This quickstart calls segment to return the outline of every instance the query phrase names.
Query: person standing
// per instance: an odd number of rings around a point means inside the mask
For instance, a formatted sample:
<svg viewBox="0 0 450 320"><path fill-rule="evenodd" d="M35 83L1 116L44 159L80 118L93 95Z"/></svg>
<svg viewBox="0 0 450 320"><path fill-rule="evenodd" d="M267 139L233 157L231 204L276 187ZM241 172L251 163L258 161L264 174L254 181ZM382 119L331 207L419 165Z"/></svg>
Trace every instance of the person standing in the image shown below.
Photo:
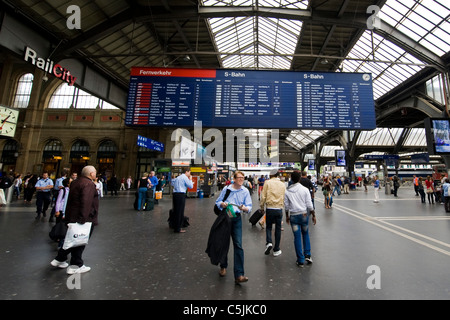
<svg viewBox="0 0 450 320"><path fill-rule="evenodd" d="M373 187L374 185L374 201L372 202L378 203L379 201L379 194L380 182L377 175L374 178Z"/></svg>
<svg viewBox="0 0 450 320"><path fill-rule="evenodd" d="M310 191L300 183L300 176L299 172L294 172L291 177L293 184L287 188L284 199L286 215L286 220L287 224L290 224L294 235L294 243L297 259L297 266L303 267L306 261L308 264L312 263L311 252L311 248L309 234L309 217L312 216L312 221L314 225L316 224L315 211L311 199Z"/></svg>
<svg viewBox="0 0 450 320"><path fill-rule="evenodd" d="M92 166L85 166L82 170L80 177L71 182L69 195L66 204L65 221L68 223L78 223L83 224L86 222L92 222L92 226L90 232L90 238L92 235L94 226L98 224L98 218L99 198L94 181L96 176L96 169ZM84 262L82 256L85 246L79 246L64 250L61 246L55 259L50 262L52 266L60 268L67 268L67 274L84 273L90 271L90 267L84 265ZM66 262L69 252L71 255L70 265Z"/></svg>
<svg viewBox="0 0 450 320"><path fill-rule="evenodd" d="M279 173L277 169L275 169L270 172L270 179L265 181L261 194L260 205L261 211L266 213L266 244L265 253L267 256L272 248L273 248L273 255L278 256L283 252L280 250L281 234L282 212L284 205L284 198L286 189L285 185L278 177ZM272 227L275 222L275 246L273 247L272 238Z"/></svg>
<svg viewBox="0 0 450 320"><path fill-rule="evenodd" d="M144 172L142 176L138 181L137 183L138 195L137 210L140 211L142 210L142 207L145 202L147 192L148 188L149 181L148 180L148 173L146 172Z"/></svg>
<svg viewBox="0 0 450 320"><path fill-rule="evenodd" d="M395 175L394 175L392 179L393 181L394 193L394 197L398 197L398 189L400 186L399 178Z"/></svg>
<svg viewBox="0 0 450 320"><path fill-rule="evenodd" d="M421 203L425 203L425 194L424 190L423 179L422 177L418 177L417 185L417 189L419 194L421 198Z"/></svg>
<svg viewBox="0 0 450 320"><path fill-rule="evenodd" d="M415 195L415 196L419 196L419 178L415 175L413 175L413 180L414 190L416 194Z"/></svg>
<svg viewBox="0 0 450 320"><path fill-rule="evenodd" d="M38 180L35 186L36 188L36 200L37 214L36 219L39 219L41 214L46 218L46 211L50 205L52 193L53 186L53 182L48 176L48 172L44 171L42 175L42 178Z"/></svg>
<svg viewBox="0 0 450 320"><path fill-rule="evenodd" d="M129 190L131 188L132 180L131 176L128 176L127 181L126 179L127 186L127 190Z"/></svg>
<svg viewBox="0 0 450 320"><path fill-rule="evenodd" d="M258 199L260 199L260 195L262 191L264 184L265 180L264 175L261 175L260 179L259 177L258 180Z"/></svg>
<svg viewBox="0 0 450 320"><path fill-rule="evenodd" d="M187 230L181 229L182 223L184 219L185 201L186 197L186 192L188 188L193 188L192 176L191 175L190 168L186 168L183 174L172 180L173 191L172 200L173 207L172 211L172 215L170 219L175 233L183 233Z"/></svg>
<svg viewBox="0 0 450 320"><path fill-rule="evenodd" d="M434 204L434 185L431 176L428 175L425 181L426 189L427 196L429 204ZM431 202L430 200L431 198Z"/></svg>
<svg viewBox="0 0 450 320"><path fill-rule="evenodd" d="M242 223L241 212L250 212L252 207L252 202L250 194L247 188L243 186L244 180L244 173L240 171L236 171L234 174L234 183L224 188L221 192L215 203L220 208L227 210L228 205L232 204L234 216L230 217L231 223L231 236L233 244L234 258L234 276L236 284L239 284L248 281L248 277L244 277L244 251L242 245ZM224 261L220 262L220 270L219 275L223 277L226 275L226 269L228 265L227 257ZM227 190L230 190L228 197L223 201ZM229 238L222 240L229 241Z"/></svg>
<svg viewBox="0 0 450 320"><path fill-rule="evenodd" d="M306 171L302 171L301 174L300 180L298 182L308 189L310 192L311 198L312 204L313 202L313 207L315 206L314 203L315 188L314 184L310 178L308 176ZM291 185L295 183L292 179L292 176L291 179Z"/></svg>
<svg viewBox="0 0 450 320"><path fill-rule="evenodd" d="M444 200L445 212L450 212L450 183L448 178L445 178L444 182L442 186L442 192Z"/></svg>
<svg viewBox="0 0 450 320"><path fill-rule="evenodd" d="M159 180L157 176L155 175L155 171L151 171L149 177L150 186L148 186L152 189L153 193L152 197L154 200L155 196L156 188L159 182Z"/></svg>

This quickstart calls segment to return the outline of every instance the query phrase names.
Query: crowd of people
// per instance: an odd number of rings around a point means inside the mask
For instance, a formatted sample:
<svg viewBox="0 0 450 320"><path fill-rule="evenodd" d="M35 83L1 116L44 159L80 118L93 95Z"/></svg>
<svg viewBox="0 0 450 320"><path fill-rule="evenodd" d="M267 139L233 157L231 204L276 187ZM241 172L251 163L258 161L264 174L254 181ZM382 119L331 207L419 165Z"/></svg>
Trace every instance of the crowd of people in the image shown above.
<svg viewBox="0 0 450 320"><path fill-rule="evenodd" d="M265 246L261 250L267 256L272 252L274 258L282 254L281 241L283 226L283 209L285 213L285 223L291 227L294 237L294 246L297 266L302 267L313 262L309 234L309 221L316 225L314 197L319 188L315 177L308 176L306 172L294 171L288 179L281 177L279 170L272 170L269 176L251 177L237 170L230 178L224 181L221 191L215 202L216 220L211 228L206 251L212 263L220 266L219 275L224 278L227 274L230 239L233 244L234 264L233 270L235 282L239 284L248 281L244 269L244 251L242 243L242 213L251 213L254 206L250 195L258 189L258 210L261 217L260 224L265 230ZM114 183L105 185L106 179L102 174L98 175L94 166L85 166L80 177L63 168L61 176L53 182L49 177L48 172L43 172L40 178L33 174L17 175L13 179L4 175L0 182L0 190L13 186L15 195L18 200L23 189L25 203L29 203L36 192L36 220L46 216L47 210L52 207L49 221L69 223L78 223L93 222L90 234L97 223L99 200L109 189L116 192ZM354 183L347 177L324 175L321 179L321 186L326 210L332 207L333 197L348 193L355 184L361 187L367 192L367 186L372 185L374 190L374 202L379 202L380 181L377 175L359 179ZM193 187L192 176L188 167L183 173L169 183L173 186L172 205L169 217L169 224L175 233L185 233L183 226L186 195L187 189ZM421 196L421 202L425 204L425 193L429 203L439 202L445 204L445 211L450 213L450 181L445 175L440 182L434 180L429 176L424 180L420 177L413 176L413 183L416 196ZM66 268L68 274L88 272L90 268L84 265L82 257L84 246L67 249L63 248L64 239L58 239L58 254L50 264L57 268ZM152 190L154 195L157 187L168 184L164 179L158 179L152 171L144 174L137 182L138 210L141 209L148 190ZM387 181L392 181L393 195L397 198L397 191L400 186L400 180L395 176ZM127 183L126 190L131 188L132 178L122 179L121 184ZM69 253L71 257L70 264L66 262ZM110 180L117 179L113 175Z"/></svg>

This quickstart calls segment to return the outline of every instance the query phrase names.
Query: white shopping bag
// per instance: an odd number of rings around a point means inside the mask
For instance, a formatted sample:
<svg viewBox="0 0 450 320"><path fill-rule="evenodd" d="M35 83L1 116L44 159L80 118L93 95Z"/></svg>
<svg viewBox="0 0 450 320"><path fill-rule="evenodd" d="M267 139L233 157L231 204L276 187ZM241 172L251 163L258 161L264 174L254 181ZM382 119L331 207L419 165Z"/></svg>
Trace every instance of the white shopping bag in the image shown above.
<svg viewBox="0 0 450 320"><path fill-rule="evenodd" d="M88 243L92 222L87 222L83 224L77 223L69 223L68 228L64 242L63 249L66 250L70 248L85 245Z"/></svg>

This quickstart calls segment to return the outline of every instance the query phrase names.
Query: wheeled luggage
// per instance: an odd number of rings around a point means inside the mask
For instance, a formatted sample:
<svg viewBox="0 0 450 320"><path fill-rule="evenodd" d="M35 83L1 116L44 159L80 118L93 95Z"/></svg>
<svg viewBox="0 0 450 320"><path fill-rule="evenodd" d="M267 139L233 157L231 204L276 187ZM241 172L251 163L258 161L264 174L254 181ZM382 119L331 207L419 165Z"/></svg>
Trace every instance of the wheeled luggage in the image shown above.
<svg viewBox="0 0 450 320"><path fill-rule="evenodd" d="M264 213L259 209L253 213L249 219L249 221L252 225L253 226L257 224L260 219L264 216Z"/></svg>

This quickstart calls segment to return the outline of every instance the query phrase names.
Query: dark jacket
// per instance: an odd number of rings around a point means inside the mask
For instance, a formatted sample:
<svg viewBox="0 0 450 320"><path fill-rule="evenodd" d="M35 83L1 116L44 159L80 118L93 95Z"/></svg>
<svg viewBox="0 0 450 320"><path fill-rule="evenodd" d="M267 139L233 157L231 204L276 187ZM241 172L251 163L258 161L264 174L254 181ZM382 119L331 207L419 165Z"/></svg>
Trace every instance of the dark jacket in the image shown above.
<svg viewBox="0 0 450 320"><path fill-rule="evenodd" d="M95 225L99 224L97 218L98 214L99 200L97 191L94 182L86 177L82 176L70 183L70 190L67 202L65 217L67 222L72 223L76 222L80 223L91 222Z"/></svg>
<svg viewBox="0 0 450 320"><path fill-rule="evenodd" d="M206 252L210 258L212 265L224 264L226 261L229 249L230 244L231 228L231 221L227 213L223 212L224 213L219 214L212 226L210 231Z"/></svg>

